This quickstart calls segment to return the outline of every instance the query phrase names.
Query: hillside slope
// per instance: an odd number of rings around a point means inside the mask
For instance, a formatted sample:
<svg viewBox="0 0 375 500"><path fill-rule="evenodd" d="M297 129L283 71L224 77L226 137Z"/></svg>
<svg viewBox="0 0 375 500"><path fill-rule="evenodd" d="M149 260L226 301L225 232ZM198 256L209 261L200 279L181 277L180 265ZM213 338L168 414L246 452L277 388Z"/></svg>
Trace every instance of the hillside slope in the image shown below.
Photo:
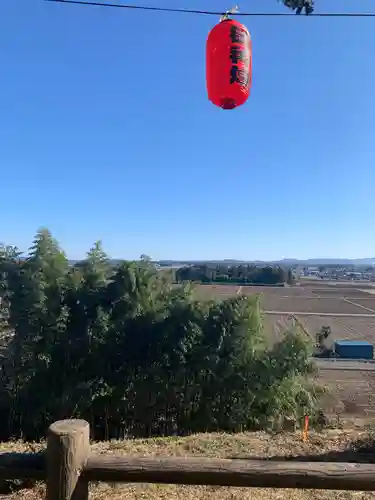
<svg viewBox="0 0 375 500"><path fill-rule="evenodd" d="M96 453L108 453L138 456L198 456L232 458L263 458L297 456L320 455L319 460L335 461L350 461L359 457L347 451L353 442L364 437L367 433L353 428L348 430L328 430L321 433L312 432L306 445L302 442L300 433L271 435L264 433L247 433L234 435L218 434L204 434L181 438L166 438L142 440L116 441L92 444L92 450ZM133 499L166 500L170 499L185 500L267 500L286 499L290 500L331 499L345 500L354 498L358 500L374 498L373 493L347 492L334 492L311 490L242 489L238 488L200 487L165 485L113 485L101 483L91 485L90 500L128 500ZM44 485L40 484L32 489L26 489L10 494L0 495L1 500L38 500L44 498ZM12 443L1 443L0 452L18 451L37 451L44 445L29 445L18 442ZM367 459L360 456L359 460Z"/></svg>

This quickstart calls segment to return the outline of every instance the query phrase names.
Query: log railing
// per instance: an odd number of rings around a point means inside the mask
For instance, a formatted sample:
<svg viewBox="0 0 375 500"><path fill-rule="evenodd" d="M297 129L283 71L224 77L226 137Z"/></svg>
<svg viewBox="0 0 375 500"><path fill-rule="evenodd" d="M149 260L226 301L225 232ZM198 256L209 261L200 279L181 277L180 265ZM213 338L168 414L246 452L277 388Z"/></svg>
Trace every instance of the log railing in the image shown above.
<svg viewBox="0 0 375 500"><path fill-rule="evenodd" d="M141 458L106 455L94 455L90 454L89 424L82 420L64 420L52 424L48 431L46 452L33 454L23 453L0 453L0 479L22 479L43 480L47 483L46 494L47 500L88 500L88 482L95 481L133 483L154 483L243 487L298 488L363 491L375 491L375 465L369 464L283 461L214 459L208 458Z"/></svg>

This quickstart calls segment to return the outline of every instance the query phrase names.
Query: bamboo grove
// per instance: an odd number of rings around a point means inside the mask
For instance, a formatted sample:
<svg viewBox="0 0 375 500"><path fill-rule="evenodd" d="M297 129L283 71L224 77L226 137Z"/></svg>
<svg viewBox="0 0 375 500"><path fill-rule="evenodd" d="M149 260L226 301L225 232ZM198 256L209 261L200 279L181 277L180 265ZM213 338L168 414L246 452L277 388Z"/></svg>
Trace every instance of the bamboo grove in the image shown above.
<svg viewBox="0 0 375 500"><path fill-rule="evenodd" d="M308 382L312 367L309 361L309 346L296 331L286 332L281 342L269 347L265 341L262 317L258 298L240 296L219 302L201 302L194 300L191 285L173 285L167 274L156 270L147 257L135 262L126 261L113 265L98 241L88 253L86 259L72 265L47 229L40 229L27 255L21 254L16 247L2 245L0 249L0 314L1 320L0 439L19 438L38 441L51 421L78 416L89 421L95 438L100 439L178 434L209 431L239 431L276 426L283 416L298 417L317 408L320 393Z"/></svg>

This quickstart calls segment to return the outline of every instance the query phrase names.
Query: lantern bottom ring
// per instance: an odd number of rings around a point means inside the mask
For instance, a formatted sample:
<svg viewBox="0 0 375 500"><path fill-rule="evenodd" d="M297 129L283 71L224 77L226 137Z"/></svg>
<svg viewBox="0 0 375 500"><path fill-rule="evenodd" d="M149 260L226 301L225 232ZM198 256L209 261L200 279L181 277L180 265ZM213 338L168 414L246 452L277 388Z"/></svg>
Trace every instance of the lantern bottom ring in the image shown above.
<svg viewBox="0 0 375 500"><path fill-rule="evenodd" d="M226 109L228 110L233 109L236 107L236 103L234 99L230 98L222 98L221 101L220 106L222 109Z"/></svg>

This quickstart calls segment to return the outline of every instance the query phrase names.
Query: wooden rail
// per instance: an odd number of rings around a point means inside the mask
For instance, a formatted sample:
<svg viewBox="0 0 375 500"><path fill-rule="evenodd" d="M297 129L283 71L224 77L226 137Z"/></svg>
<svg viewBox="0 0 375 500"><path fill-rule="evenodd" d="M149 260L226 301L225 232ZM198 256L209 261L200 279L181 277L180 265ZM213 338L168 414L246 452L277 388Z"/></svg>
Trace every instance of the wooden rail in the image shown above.
<svg viewBox="0 0 375 500"><path fill-rule="evenodd" d="M375 464L278 461L195 458L140 458L106 455L90 455L89 424L82 420L66 420L52 424L48 431L46 452L33 454L8 453L0 454L0 479L24 479L45 480L47 484L46 496L47 500L88 500L88 485L90 481L153 483L247 487L298 488L368 491L375 491Z"/></svg>

